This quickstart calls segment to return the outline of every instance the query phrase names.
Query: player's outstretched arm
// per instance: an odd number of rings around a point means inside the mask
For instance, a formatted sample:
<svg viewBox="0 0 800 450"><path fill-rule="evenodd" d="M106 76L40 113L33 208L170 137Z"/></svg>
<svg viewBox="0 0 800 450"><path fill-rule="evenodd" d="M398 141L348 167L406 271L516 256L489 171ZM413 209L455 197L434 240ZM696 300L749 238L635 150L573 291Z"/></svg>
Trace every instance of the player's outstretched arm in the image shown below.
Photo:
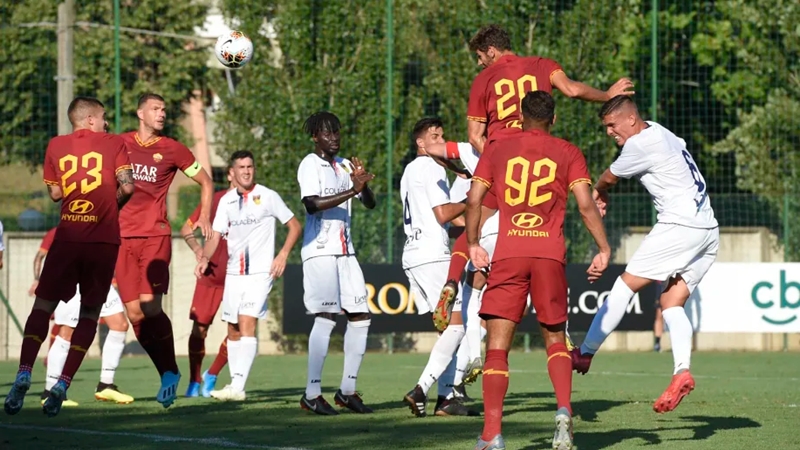
<svg viewBox="0 0 800 450"><path fill-rule="evenodd" d="M484 145L486 141L486 134L487 126L486 122L481 122L474 120L468 120L467 127L468 139L471 145L482 155L484 150Z"/></svg>
<svg viewBox="0 0 800 450"><path fill-rule="evenodd" d="M592 236L598 248L599 253L595 258L589 270L589 280L593 282L600 277L607 267L610 259L611 251L607 238L600 212L593 198L591 187L588 183L578 183L572 188L572 192L576 199L582 219L587 229Z"/></svg>
<svg viewBox="0 0 800 450"><path fill-rule="evenodd" d="M607 169L601 176L594 188L593 197L594 200L601 213L601 217L605 216L609 200L608 190L619 182L619 178L612 173L610 169Z"/></svg>
<svg viewBox="0 0 800 450"><path fill-rule="evenodd" d="M289 255L292 249L298 240L302 233L302 226L295 216L293 217L285 224L288 228L288 233L282 248L273 260L271 268L271 274L274 279L281 277L284 272Z"/></svg>
<svg viewBox="0 0 800 450"><path fill-rule="evenodd" d="M126 169L118 170L116 174L118 185L116 193L116 197L119 211L121 210L134 193L134 182L132 173L132 169Z"/></svg>
<svg viewBox="0 0 800 450"><path fill-rule="evenodd" d="M447 223L452 221L463 214L466 208L465 203L447 203L445 204L439 205L432 208L435 216L440 225L444 225Z"/></svg>
<svg viewBox="0 0 800 450"><path fill-rule="evenodd" d="M633 89L633 82L627 78L621 78L606 91L596 89L581 82L570 79L563 71L558 71L552 75L552 85L565 95L571 98L576 98L587 101L596 102L605 102L618 95L632 95L636 92L629 89Z"/></svg>
<svg viewBox="0 0 800 450"><path fill-rule="evenodd" d="M202 168L195 174L191 178L201 186L201 208L200 217L194 224L193 229L201 228L203 236L207 239L211 237L212 231L211 223L210 219L213 196L213 183L207 172Z"/></svg>

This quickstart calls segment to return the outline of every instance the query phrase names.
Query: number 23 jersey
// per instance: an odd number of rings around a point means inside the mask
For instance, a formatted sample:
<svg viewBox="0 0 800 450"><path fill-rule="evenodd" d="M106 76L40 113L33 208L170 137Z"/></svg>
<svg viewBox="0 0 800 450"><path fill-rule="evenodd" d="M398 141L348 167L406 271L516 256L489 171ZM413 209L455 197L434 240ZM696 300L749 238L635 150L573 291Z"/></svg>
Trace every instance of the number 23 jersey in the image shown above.
<svg viewBox="0 0 800 450"><path fill-rule="evenodd" d="M43 178L47 185L58 186L62 189L61 218L56 230L55 239L68 242L107 243L120 244L119 212L116 196L117 184L116 175L119 171L131 168L124 141L118 136L86 130L79 130L67 135L52 138L47 147L43 169Z"/></svg>

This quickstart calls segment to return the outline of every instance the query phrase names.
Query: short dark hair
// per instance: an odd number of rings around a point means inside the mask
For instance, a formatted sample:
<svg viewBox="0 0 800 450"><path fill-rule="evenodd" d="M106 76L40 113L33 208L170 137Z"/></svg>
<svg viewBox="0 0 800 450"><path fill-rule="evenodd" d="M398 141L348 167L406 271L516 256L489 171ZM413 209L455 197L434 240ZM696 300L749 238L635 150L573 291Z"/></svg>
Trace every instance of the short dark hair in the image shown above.
<svg viewBox="0 0 800 450"><path fill-rule="evenodd" d="M241 159L250 158L254 164L255 161L253 153L247 150L237 150L230 155L228 168L234 168L234 162Z"/></svg>
<svg viewBox="0 0 800 450"><path fill-rule="evenodd" d="M160 95L153 93L149 92L141 95L138 100L137 109L141 109L147 101L152 100L157 100L166 103L165 99Z"/></svg>
<svg viewBox="0 0 800 450"><path fill-rule="evenodd" d="M339 118L333 113L326 111L318 111L307 118L303 128L306 133L313 137L323 131L338 132L341 128L341 124Z"/></svg>
<svg viewBox="0 0 800 450"><path fill-rule="evenodd" d="M103 109L104 107L103 103L96 98L85 96L78 96L71 101L68 107L68 118L73 127L78 122L82 120L89 110L99 108Z"/></svg>
<svg viewBox="0 0 800 450"><path fill-rule="evenodd" d="M638 109L635 103L631 97L627 95L617 95L603 104L598 114L600 119L604 119L608 115L628 105L630 105L638 111Z"/></svg>
<svg viewBox="0 0 800 450"><path fill-rule="evenodd" d="M437 117L427 117L418 121L414 126L411 135L412 141L414 142L414 146L416 149L416 140L422 137L429 129L434 127L443 128L443 123L441 119Z"/></svg>
<svg viewBox="0 0 800 450"><path fill-rule="evenodd" d="M553 98L548 92L536 90L528 92L523 99L521 104L522 108L522 114L524 119L533 120L539 122L543 122L552 123L555 115L555 103Z"/></svg>
<svg viewBox="0 0 800 450"><path fill-rule="evenodd" d="M483 52L486 52L490 46L494 47L498 50L503 51L511 50L511 43L509 35L505 30L498 25L494 24L490 24L490 25L482 27L473 37L469 42L469 50L474 53L479 50Z"/></svg>

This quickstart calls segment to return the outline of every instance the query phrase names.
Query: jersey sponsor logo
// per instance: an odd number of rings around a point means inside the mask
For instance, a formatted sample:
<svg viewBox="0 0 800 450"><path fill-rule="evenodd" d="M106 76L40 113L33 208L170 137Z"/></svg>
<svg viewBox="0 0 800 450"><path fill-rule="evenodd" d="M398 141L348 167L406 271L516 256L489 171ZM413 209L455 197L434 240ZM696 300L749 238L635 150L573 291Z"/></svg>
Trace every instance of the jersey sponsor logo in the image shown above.
<svg viewBox="0 0 800 450"><path fill-rule="evenodd" d="M68 209L71 213L80 214L86 214L90 212L94 209L94 205L91 201L83 199L77 199L79 200L74 200L68 204Z"/></svg>
<svg viewBox="0 0 800 450"><path fill-rule="evenodd" d="M238 220L234 220L229 222L229 226L233 227L240 226L244 226L258 224L259 220L255 218L251 217L249 217L244 219Z"/></svg>
<svg viewBox="0 0 800 450"><path fill-rule="evenodd" d="M780 270L779 275L779 283L776 285L769 281L762 281L755 284L751 291L751 299L754 305L760 309L769 311L774 318L774 313L786 310L790 310L789 314L779 314L787 318L777 319L769 317L765 314L761 318L766 322L773 325L786 325L793 322L797 319L797 315L791 311L800 308L800 282L787 280L786 270ZM797 301L791 301L789 297L797 298ZM788 295L793 290L795 295ZM787 317L790 313L792 317ZM776 289L779 292L775 294Z"/></svg>
<svg viewBox="0 0 800 450"><path fill-rule="evenodd" d="M322 192L326 195L335 195L344 192L348 190L349 189L343 186L338 187L340 188L324 188Z"/></svg>
<svg viewBox="0 0 800 450"><path fill-rule="evenodd" d="M256 205L260 205L261 203L261 196L259 195L257 195L253 197L253 201Z"/></svg>
<svg viewBox="0 0 800 450"><path fill-rule="evenodd" d="M542 237L549 237L548 231L534 230L543 224L544 220L538 215L531 213L524 212L514 215L511 219L512 224L519 228L513 228L508 231L507 236L520 237L533 237L537 238Z"/></svg>
<svg viewBox="0 0 800 450"><path fill-rule="evenodd" d="M163 155L159 153L156 153L152 155L154 162L159 163L163 160Z"/></svg>
<svg viewBox="0 0 800 450"><path fill-rule="evenodd" d="M157 181L157 167L133 163L133 177L135 181L142 181L149 182L153 183Z"/></svg>

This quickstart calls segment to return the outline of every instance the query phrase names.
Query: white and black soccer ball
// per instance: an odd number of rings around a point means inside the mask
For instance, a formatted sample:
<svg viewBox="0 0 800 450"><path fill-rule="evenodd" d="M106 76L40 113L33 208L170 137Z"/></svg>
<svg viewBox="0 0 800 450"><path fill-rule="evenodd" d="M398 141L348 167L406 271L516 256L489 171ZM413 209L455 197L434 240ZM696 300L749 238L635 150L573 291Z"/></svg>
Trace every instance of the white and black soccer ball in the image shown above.
<svg viewBox="0 0 800 450"><path fill-rule="evenodd" d="M238 69L246 65L252 59L253 53L253 46L252 42L244 33L234 30L219 37L215 44L215 54L220 63L226 67L232 69Z"/></svg>

